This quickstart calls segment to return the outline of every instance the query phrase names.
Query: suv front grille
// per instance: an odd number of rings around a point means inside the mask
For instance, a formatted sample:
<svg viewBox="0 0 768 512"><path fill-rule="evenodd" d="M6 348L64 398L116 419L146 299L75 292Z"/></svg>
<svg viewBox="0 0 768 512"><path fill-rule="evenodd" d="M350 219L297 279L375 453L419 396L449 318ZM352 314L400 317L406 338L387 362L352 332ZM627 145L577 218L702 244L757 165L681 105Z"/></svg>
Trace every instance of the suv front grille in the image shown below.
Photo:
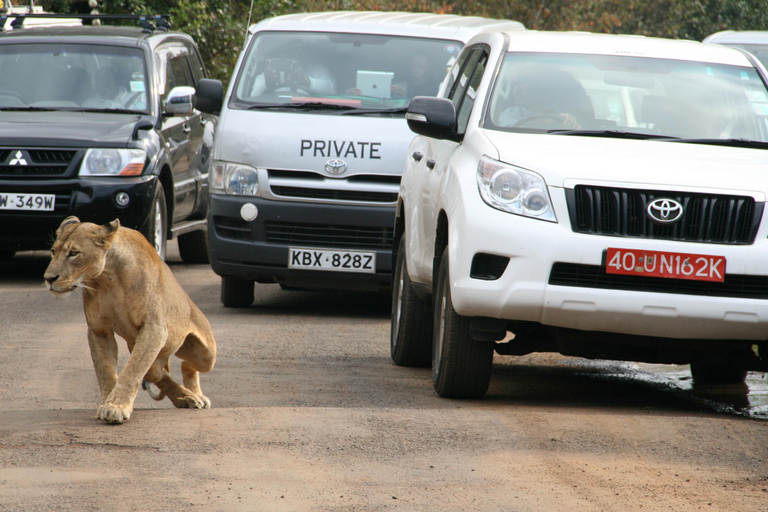
<svg viewBox="0 0 768 512"><path fill-rule="evenodd" d="M333 226L302 223L274 222L265 222L266 242L315 247L355 249L367 250L390 249L392 244L393 228L380 228L361 226Z"/></svg>
<svg viewBox="0 0 768 512"><path fill-rule="evenodd" d="M565 190L573 232L610 236L659 239L703 243L738 245L748 245L754 242L763 211L763 204L754 202L753 197L725 195L628 189L578 185L572 190ZM683 205L685 213L681 220L671 225L660 225L651 221L646 214L646 205L656 198L673 198Z"/></svg>
<svg viewBox="0 0 768 512"><path fill-rule="evenodd" d="M27 149L5 148L0 150L0 177L28 177L61 176L66 174L77 154L78 150L40 149ZM16 160L16 154L23 151L22 158Z"/></svg>
<svg viewBox="0 0 768 512"><path fill-rule="evenodd" d="M607 274L604 268L599 266L565 263L555 263L552 268L549 280L550 285L630 291L665 293L688 295L753 299L768 299L768 277L763 276L726 274L724 282L710 282L664 278L636 276L616 274Z"/></svg>

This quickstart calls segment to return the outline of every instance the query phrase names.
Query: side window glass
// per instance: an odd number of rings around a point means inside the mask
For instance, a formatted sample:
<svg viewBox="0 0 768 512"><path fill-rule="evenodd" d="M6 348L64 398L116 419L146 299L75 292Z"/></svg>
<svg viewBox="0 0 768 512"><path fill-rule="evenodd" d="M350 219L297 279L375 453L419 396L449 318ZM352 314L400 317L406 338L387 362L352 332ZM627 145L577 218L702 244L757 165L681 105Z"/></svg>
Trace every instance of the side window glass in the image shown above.
<svg viewBox="0 0 768 512"><path fill-rule="evenodd" d="M193 78L193 86L196 86L200 79L205 78L205 71L201 60L196 50L192 47L189 54L189 63L191 70Z"/></svg>
<svg viewBox="0 0 768 512"><path fill-rule="evenodd" d="M485 71L488 60L488 52L483 50L477 51L478 59L467 80L468 85L465 88L465 93L458 108L457 121L457 129L459 133L465 133L469 118L477 96L477 91Z"/></svg>
<svg viewBox="0 0 768 512"><path fill-rule="evenodd" d="M180 56L171 59L170 64L171 72L173 79L174 86L194 86L194 82L187 61L186 56Z"/></svg>
<svg viewBox="0 0 768 512"><path fill-rule="evenodd" d="M457 112L460 110L460 104L464 96L465 91L470 82L471 75L480 56L480 52L475 49L471 53L458 74L457 79L449 96L449 99L455 104Z"/></svg>
<svg viewBox="0 0 768 512"><path fill-rule="evenodd" d="M457 60L451 68L448 75L446 86L444 90L447 97L451 97L458 77L467 60L472 53L470 49L466 49L461 52Z"/></svg>

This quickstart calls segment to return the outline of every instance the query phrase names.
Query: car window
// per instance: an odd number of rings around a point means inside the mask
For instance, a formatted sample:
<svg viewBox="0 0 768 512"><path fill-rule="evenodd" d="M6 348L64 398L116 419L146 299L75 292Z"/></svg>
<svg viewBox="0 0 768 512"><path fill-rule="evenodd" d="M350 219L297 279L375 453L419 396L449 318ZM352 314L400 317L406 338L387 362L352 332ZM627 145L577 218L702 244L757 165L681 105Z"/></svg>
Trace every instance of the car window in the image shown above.
<svg viewBox="0 0 768 512"><path fill-rule="evenodd" d="M261 32L253 36L236 80L233 97L233 108L251 108L254 104L285 105L305 101L324 102L355 108L394 108L406 106L413 96L435 96L448 71L453 64L462 46L460 42L425 38L341 33L281 32Z"/></svg>
<svg viewBox="0 0 768 512"><path fill-rule="evenodd" d="M141 102L137 95L147 90L145 61L143 53L140 49L101 45L65 44L3 44L0 55L0 108L39 108L62 109L103 108L147 111L146 101Z"/></svg>
<svg viewBox="0 0 768 512"><path fill-rule="evenodd" d="M511 131L540 131L574 129L619 131L686 139L742 139L768 141L768 91L754 68L711 63L628 56L527 53L510 52L505 57L492 90L485 122L487 128Z"/></svg>
<svg viewBox="0 0 768 512"><path fill-rule="evenodd" d="M190 67L192 73L193 79L193 86L196 86L200 79L205 78L205 72L204 67L200 58L197 52L194 48L191 48L188 57L188 63Z"/></svg>
<svg viewBox="0 0 768 512"><path fill-rule="evenodd" d="M472 69L466 68L467 84L463 89L464 94L457 100L460 100L457 105L457 132L461 134L465 132L469 118L477 96L477 90L484 74L488 59L488 51L484 46L473 50L473 57L469 62L476 62ZM473 58L475 53L478 59Z"/></svg>
<svg viewBox="0 0 768 512"><path fill-rule="evenodd" d="M460 74L472 52L470 48L465 48L460 54L457 60L451 68L445 80L444 97L450 97L453 93L454 87Z"/></svg>

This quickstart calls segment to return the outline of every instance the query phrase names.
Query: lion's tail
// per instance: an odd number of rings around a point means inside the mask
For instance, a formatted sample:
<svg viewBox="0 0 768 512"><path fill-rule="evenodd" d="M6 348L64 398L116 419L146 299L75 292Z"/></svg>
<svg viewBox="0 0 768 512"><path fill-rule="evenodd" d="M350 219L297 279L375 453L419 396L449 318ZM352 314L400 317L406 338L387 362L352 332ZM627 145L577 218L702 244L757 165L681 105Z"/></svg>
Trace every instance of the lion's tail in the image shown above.
<svg viewBox="0 0 768 512"><path fill-rule="evenodd" d="M165 392L158 388L157 393L151 384L151 383L145 380L142 380L142 388L147 391L150 397L154 400L159 401L163 400L166 396ZM170 373L170 361L167 361L165 365L165 370Z"/></svg>

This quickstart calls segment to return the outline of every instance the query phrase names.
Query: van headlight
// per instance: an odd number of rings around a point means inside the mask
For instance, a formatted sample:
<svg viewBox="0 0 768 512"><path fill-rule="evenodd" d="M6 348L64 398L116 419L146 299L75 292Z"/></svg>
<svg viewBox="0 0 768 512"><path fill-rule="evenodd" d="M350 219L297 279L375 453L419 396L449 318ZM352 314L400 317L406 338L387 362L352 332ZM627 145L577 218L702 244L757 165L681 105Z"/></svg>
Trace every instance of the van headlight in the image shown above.
<svg viewBox="0 0 768 512"><path fill-rule="evenodd" d="M212 171L210 175L210 187L212 193L245 196L259 196L258 170L250 166L220 161L214 161L212 167Z"/></svg>
<svg viewBox="0 0 768 512"><path fill-rule="evenodd" d="M480 194L484 201L491 207L510 213L557 223L545 180L538 174L482 156L479 162L477 172L477 181Z"/></svg>
<svg viewBox="0 0 768 512"><path fill-rule="evenodd" d="M145 150L135 149L107 148L95 148L87 151L79 169L79 176L138 176L143 172L147 156Z"/></svg>

